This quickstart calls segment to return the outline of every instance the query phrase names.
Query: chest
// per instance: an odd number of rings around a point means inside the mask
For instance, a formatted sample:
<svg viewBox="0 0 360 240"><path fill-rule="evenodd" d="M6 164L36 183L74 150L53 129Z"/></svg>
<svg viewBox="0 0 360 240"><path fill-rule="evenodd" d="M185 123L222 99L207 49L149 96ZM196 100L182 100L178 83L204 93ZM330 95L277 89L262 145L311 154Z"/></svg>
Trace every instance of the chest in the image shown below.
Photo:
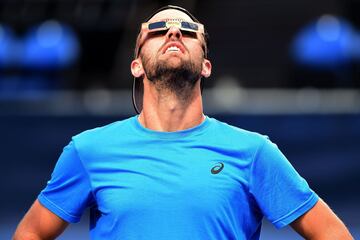
<svg viewBox="0 0 360 240"><path fill-rule="evenodd" d="M242 159L240 155L209 147L182 144L161 146L157 145L144 148L139 147L135 150L119 151L110 151L100 154L89 170L96 199L100 212L120 215L137 212L142 214L147 213L151 214L160 212L178 214L191 211L197 214L206 214L211 209L235 208L241 199L247 198L248 192L247 186L249 162L246 158Z"/></svg>

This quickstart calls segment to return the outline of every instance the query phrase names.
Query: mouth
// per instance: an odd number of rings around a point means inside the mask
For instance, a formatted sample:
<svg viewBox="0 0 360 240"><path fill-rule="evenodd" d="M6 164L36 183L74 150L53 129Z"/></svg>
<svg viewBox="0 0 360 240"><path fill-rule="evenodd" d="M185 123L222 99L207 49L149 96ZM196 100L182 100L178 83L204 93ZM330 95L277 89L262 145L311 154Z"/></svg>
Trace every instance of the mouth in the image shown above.
<svg viewBox="0 0 360 240"><path fill-rule="evenodd" d="M164 47L162 52L163 54L168 53L185 53L185 49L184 48L181 44L176 42L172 42L172 43L165 44L167 45Z"/></svg>

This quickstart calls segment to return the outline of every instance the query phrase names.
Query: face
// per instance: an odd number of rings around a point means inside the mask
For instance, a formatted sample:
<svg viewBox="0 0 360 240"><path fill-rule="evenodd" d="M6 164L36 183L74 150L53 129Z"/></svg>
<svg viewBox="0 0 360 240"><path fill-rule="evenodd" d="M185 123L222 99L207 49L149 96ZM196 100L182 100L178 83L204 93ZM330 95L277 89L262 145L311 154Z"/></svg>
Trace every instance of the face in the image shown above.
<svg viewBox="0 0 360 240"><path fill-rule="evenodd" d="M139 74L144 74L150 81L158 83L172 90L185 87L185 85L193 86L202 76L209 77L211 70L211 64L208 60L204 58L204 38L202 34L194 32L182 31L176 26L169 27L169 29L155 32L142 31L139 43L141 47L139 54L139 58L134 60L132 64L132 71L135 77L139 77ZM184 21L193 22L189 16L179 10L168 9L158 13L151 18L148 22L155 22L167 19L180 19ZM133 70L139 70L138 72Z"/></svg>

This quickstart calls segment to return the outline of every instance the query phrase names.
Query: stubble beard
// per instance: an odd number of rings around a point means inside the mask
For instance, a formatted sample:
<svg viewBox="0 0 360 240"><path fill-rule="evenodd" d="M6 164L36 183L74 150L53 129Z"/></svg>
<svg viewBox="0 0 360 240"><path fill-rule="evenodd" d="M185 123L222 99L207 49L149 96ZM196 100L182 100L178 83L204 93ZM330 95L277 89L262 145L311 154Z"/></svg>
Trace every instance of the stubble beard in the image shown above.
<svg viewBox="0 0 360 240"><path fill-rule="evenodd" d="M191 101L194 91L193 91L196 84L201 78L201 69L202 71L201 60L197 65L194 61L179 59L180 63L179 63L174 66L166 60L151 61L151 60L143 55L140 56L142 60L145 73L150 82L154 84L155 87L160 94L165 93L170 93L174 94L180 101L185 102Z"/></svg>

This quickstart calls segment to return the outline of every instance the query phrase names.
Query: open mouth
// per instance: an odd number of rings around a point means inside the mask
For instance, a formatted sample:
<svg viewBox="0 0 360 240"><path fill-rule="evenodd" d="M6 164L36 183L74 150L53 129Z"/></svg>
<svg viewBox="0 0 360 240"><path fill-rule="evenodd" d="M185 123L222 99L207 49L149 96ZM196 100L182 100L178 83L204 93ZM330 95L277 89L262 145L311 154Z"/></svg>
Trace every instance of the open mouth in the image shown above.
<svg viewBox="0 0 360 240"><path fill-rule="evenodd" d="M177 47L175 46L171 46L167 48L165 52L178 52L181 50Z"/></svg>
<svg viewBox="0 0 360 240"><path fill-rule="evenodd" d="M184 47L180 44L175 42L171 43L170 43L165 46L163 50L163 54L168 53L184 53L185 51Z"/></svg>

